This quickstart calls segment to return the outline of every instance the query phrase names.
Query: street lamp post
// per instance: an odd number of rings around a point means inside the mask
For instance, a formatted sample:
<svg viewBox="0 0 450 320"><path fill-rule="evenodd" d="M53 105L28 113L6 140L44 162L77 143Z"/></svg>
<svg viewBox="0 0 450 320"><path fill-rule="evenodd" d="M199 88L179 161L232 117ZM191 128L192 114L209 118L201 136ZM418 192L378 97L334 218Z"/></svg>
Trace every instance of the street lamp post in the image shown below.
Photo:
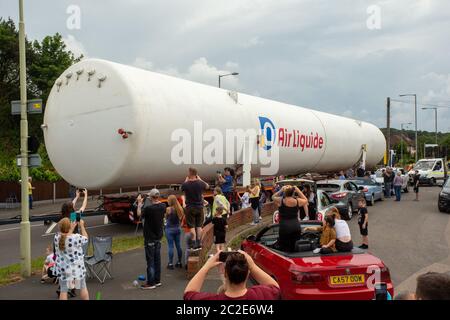
<svg viewBox="0 0 450 320"><path fill-rule="evenodd" d="M31 252L29 212L28 183L28 132L27 109L26 69L25 34L23 8L23 0L19 0L19 40L20 84L21 116L20 126L21 156L21 212L20 235L21 272L22 276L29 277L31 274Z"/></svg>
<svg viewBox="0 0 450 320"><path fill-rule="evenodd" d="M418 146L418 140L417 115L417 95L415 94L403 94L399 96L401 97L410 96L414 96L415 100L415 162L419 161L418 160L418 151L419 153Z"/></svg>
<svg viewBox="0 0 450 320"><path fill-rule="evenodd" d="M410 125L413 123L402 123L401 126L401 161L403 166L404 166L403 149L403 129L404 131L403 126L406 125Z"/></svg>
<svg viewBox="0 0 450 320"><path fill-rule="evenodd" d="M422 110L434 110L435 114L435 143L437 146L438 142L438 136L437 121L438 123L437 114L438 108L436 107L423 107Z"/></svg>
<svg viewBox="0 0 450 320"><path fill-rule="evenodd" d="M231 75L235 76L240 74L236 72L234 72L232 73L221 75L218 76L218 84L220 89L221 87L221 78L227 76L231 76Z"/></svg>

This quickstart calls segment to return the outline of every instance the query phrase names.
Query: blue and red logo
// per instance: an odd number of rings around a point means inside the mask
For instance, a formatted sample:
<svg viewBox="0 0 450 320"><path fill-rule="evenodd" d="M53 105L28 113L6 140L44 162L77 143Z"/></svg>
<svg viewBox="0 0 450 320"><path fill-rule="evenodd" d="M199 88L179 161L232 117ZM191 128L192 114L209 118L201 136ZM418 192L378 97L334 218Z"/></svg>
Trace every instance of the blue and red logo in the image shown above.
<svg viewBox="0 0 450 320"><path fill-rule="evenodd" d="M302 152L309 149L321 149L324 147L325 139L317 132L310 131L306 133L299 130L294 129L280 128L276 129L274 123L269 119L265 117L259 116L260 128L260 133L259 146L267 151L271 150L273 146L277 145L280 147L295 148L301 150Z"/></svg>
<svg viewBox="0 0 450 320"><path fill-rule="evenodd" d="M261 132L259 144L263 149L267 151L271 149L274 144L276 140L276 130L275 126L271 120L265 117L260 116L259 119Z"/></svg>

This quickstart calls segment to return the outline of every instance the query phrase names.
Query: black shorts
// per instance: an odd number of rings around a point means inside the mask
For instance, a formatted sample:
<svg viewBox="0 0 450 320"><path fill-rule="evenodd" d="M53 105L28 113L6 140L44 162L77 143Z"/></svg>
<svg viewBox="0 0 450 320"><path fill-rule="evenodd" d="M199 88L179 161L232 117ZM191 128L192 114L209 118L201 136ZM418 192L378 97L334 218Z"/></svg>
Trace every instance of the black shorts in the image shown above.
<svg viewBox="0 0 450 320"><path fill-rule="evenodd" d="M364 229L362 226L363 224L359 224L360 234L363 236L368 236L368 223Z"/></svg>
<svg viewBox="0 0 450 320"><path fill-rule="evenodd" d="M259 205L259 197L252 197L254 198L250 198L250 201L252 209L254 210L258 209Z"/></svg>
<svg viewBox="0 0 450 320"><path fill-rule="evenodd" d="M204 212L203 207L186 207L185 210L186 223L189 228L200 228L203 226L204 220Z"/></svg>
<svg viewBox="0 0 450 320"><path fill-rule="evenodd" d="M415 193L419 193L419 188L420 187L416 186L415 185L414 190Z"/></svg>
<svg viewBox="0 0 450 320"><path fill-rule="evenodd" d="M226 237L225 233L216 233L218 234L214 234L214 244L224 244L226 243L225 239Z"/></svg>

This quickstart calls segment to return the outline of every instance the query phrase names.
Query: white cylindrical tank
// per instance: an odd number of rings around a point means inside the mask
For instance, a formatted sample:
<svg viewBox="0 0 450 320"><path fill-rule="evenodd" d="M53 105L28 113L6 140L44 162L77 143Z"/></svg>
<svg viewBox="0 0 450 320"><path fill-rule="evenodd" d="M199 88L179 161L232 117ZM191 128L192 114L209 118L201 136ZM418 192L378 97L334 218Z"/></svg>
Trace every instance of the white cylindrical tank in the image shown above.
<svg viewBox="0 0 450 320"><path fill-rule="evenodd" d="M256 132L254 137L249 137L249 145L255 151L273 148L270 152L279 151L279 172L283 174L306 172L321 172L342 170L354 165L360 159L362 146L367 145L366 165L373 166L382 159L385 149L385 139L380 130L372 124L244 94L232 93L226 90L99 59L86 59L68 68L59 78L52 89L45 110L43 129L46 146L51 162L64 179L73 185L93 188L146 185L183 182L189 167L193 166L197 168L201 177L205 179L213 178L217 171L237 163L241 159L237 154L226 161L231 154L225 149L232 143L225 138L231 130L247 130ZM218 143L220 136L224 137L222 162L211 163L201 157L202 153L211 151L211 141ZM259 163L252 166L252 176L259 175ZM120 128L129 133L127 138L117 132ZM179 152L188 143L193 148ZM191 141L184 137L183 133L191 133ZM180 164L180 158L191 160ZM213 155L219 157L216 150Z"/></svg>

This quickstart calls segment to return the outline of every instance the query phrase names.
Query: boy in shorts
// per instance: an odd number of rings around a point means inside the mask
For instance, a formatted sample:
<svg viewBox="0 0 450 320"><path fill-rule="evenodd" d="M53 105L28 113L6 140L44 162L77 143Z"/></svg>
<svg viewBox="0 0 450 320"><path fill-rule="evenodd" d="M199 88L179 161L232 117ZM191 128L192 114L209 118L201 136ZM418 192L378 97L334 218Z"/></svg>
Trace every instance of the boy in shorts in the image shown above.
<svg viewBox="0 0 450 320"><path fill-rule="evenodd" d="M358 248L364 249L368 249L368 219L369 217L366 205L366 203L365 199L361 199L360 198L359 203L358 222L360 230L360 233L362 237L362 245Z"/></svg>

